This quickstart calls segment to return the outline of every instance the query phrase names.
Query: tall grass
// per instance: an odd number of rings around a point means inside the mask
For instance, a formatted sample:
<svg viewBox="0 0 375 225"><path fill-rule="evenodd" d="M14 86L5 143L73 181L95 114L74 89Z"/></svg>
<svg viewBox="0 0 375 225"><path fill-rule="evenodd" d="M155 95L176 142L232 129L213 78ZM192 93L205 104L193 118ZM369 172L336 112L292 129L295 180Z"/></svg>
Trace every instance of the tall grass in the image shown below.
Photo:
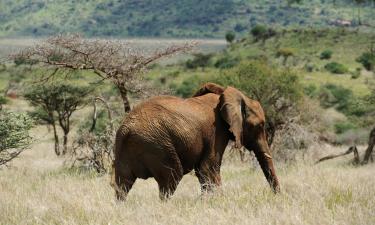
<svg viewBox="0 0 375 225"><path fill-rule="evenodd" d="M341 224L375 224L375 193L374 164L361 167L355 167L348 163L349 158L335 160L314 166L310 161L299 162L293 165L276 164L282 187L282 194L274 195L268 186L259 168L242 162L230 154L226 155L222 169L223 187L214 194L201 196L198 182L195 176L189 174L184 177L172 199L167 202L161 202L158 197L157 183L152 179L146 180L138 180L131 191L126 202L117 202L109 182L109 176L99 177L89 171L68 168L61 159L55 158L50 140L46 139L14 161L11 166L0 170L0 224L142 224ZM310 155L325 154L340 150L326 146Z"/></svg>

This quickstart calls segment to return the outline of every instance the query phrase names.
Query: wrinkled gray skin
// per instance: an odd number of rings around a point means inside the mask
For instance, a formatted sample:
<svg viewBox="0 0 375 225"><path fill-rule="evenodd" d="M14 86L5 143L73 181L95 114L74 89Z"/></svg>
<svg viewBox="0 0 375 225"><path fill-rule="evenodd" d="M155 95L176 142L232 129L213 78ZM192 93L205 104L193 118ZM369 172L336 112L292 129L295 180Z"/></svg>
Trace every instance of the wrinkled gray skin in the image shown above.
<svg viewBox="0 0 375 225"><path fill-rule="evenodd" d="M146 179L153 176L159 185L159 195L161 199L166 199L173 194L182 177L194 169L200 183L203 192L210 191L221 184L220 169L223 154L229 140L234 140L236 147L244 146L249 150L253 150L259 162L267 180L275 192L279 192L279 185L273 164L271 154L266 139L264 126L265 122L265 116L262 108L258 102L250 99L233 87L224 88L212 83L207 83L191 98L185 99L169 96L161 96L152 98L136 106L124 119L116 135L115 158L113 165L112 184L116 192L116 197L123 201L137 178Z"/></svg>

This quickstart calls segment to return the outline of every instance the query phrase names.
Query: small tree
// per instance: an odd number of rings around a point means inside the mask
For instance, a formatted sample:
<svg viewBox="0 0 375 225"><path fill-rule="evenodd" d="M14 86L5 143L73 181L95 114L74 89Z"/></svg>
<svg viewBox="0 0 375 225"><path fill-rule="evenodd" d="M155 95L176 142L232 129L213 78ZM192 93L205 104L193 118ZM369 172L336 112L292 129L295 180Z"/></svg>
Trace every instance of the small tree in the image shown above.
<svg viewBox="0 0 375 225"><path fill-rule="evenodd" d="M71 125L70 117L80 107L81 107L87 103L87 98L92 89L88 87L75 86L61 82L54 84L47 84L40 86L32 86L24 96L32 105L39 107L34 115L37 115L37 117L53 127L55 143L55 154L60 155L58 134L56 127L56 123L58 123L64 133L63 142L63 149L62 154L65 154L67 151L68 135L70 131Z"/></svg>
<svg viewBox="0 0 375 225"><path fill-rule="evenodd" d="M156 50L151 52L147 52L134 48L128 43L114 40L92 39L85 39L78 35L61 35L49 38L41 43L26 49L11 57L20 61L28 61L37 62L42 65L54 69L52 73L44 77L42 80L47 80L56 75L56 71L61 69L70 70L90 70L104 80L110 80L118 90L122 99L125 113L131 110L128 94L130 92L139 93L144 91L145 86L140 81L147 66L161 58L169 56L179 52L185 52L193 48L196 43L187 43L183 45L173 45L162 50Z"/></svg>
<svg viewBox="0 0 375 225"><path fill-rule="evenodd" d="M31 139L30 134L29 136L29 131L32 127L33 121L26 115L17 113L0 111L0 166L5 164L15 158L24 150L29 146Z"/></svg>
<svg viewBox="0 0 375 225"><path fill-rule="evenodd" d="M226 41L231 44L234 40L235 38L235 33L230 31L231 32L227 32L225 36Z"/></svg>
<svg viewBox="0 0 375 225"><path fill-rule="evenodd" d="M240 89L250 97L260 102L266 113L267 131L270 145L272 143L276 132L279 129L292 117L298 113L295 106L299 103L302 98L302 86L299 81L298 76L289 70L278 70L270 66L266 63L262 61L251 61L247 62L244 62L233 68L222 73L218 77L216 82L226 86L230 85Z"/></svg>
<svg viewBox="0 0 375 225"><path fill-rule="evenodd" d="M266 28L268 27L261 25L257 25L253 27L250 32L255 37L255 41L257 41L262 40L262 44L264 45L266 40L276 35L277 33L274 29L270 28Z"/></svg>

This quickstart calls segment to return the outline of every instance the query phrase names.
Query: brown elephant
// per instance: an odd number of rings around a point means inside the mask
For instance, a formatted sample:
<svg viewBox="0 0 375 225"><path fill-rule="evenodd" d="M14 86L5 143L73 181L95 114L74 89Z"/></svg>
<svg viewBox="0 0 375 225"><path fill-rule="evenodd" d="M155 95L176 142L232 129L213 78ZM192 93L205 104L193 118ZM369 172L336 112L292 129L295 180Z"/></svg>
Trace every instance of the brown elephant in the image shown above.
<svg viewBox="0 0 375 225"><path fill-rule="evenodd" d="M116 135L115 158L113 165L112 182L119 200L124 199L137 178L147 179L154 176L159 186L159 195L161 199L166 199L172 195L183 176L194 169L200 183L202 192L209 191L221 184L220 169L223 154L229 140L234 140L236 147L244 146L249 150L253 150L258 160L267 180L275 192L279 192L279 184L274 168L270 151L266 140L265 127L265 115L259 102L252 100L233 87L224 88L216 84L206 83L193 97L185 99L169 96L162 96L154 97L136 106L124 119Z"/></svg>

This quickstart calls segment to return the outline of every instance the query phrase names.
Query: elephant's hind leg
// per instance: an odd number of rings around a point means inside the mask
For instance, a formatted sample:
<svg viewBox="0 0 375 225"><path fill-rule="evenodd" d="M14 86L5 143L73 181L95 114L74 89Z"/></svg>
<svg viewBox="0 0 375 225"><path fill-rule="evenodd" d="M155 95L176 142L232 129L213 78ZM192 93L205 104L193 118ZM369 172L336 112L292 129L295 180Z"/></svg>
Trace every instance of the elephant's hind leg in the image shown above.
<svg viewBox="0 0 375 225"><path fill-rule="evenodd" d="M160 177L157 177L156 179L158 183L159 189L159 196L161 200L166 200L170 198L174 193L176 189L178 184L181 180L183 175L182 172L174 170L175 169L167 169L170 171L168 171Z"/></svg>
<svg viewBox="0 0 375 225"><path fill-rule="evenodd" d="M176 157L168 157L168 160L165 161L160 164L155 166L152 170L153 175L158 184L159 190L159 196L161 200L166 200L170 198L174 193L177 187L183 176L183 171L180 160L179 159L176 154Z"/></svg>
<svg viewBox="0 0 375 225"><path fill-rule="evenodd" d="M130 170L121 171L119 170L115 170L114 172L115 184L114 189L115 187L116 196L118 200L123 201L125 200L128 193L132 187L136 180L136 177L132 174Z"/></svg>

